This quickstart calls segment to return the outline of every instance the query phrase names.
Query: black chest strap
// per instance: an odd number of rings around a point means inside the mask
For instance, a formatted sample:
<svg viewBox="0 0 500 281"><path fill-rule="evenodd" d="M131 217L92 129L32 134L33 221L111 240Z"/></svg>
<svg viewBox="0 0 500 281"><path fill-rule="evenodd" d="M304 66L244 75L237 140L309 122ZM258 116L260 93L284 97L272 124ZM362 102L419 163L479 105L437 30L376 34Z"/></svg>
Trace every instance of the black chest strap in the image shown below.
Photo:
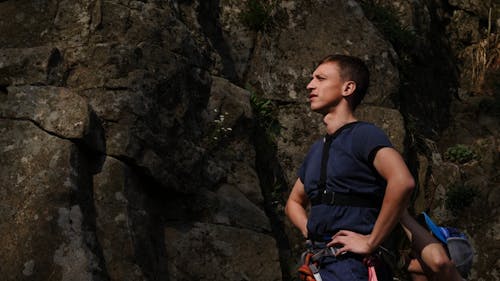
<svg viewBox="0 0 500 281"><path fill-rule="evenodd" d="M376 208L380 208L382 204L382 200L372 194L344 193L335 192L326 190L327 166L329 158L330 147L333 140L337 134L332 135L326 135L324 140L321 163L320 178L318 184L319 193L317 197L311 199L311 204L314 205L323 204L345 206L361 207Z"/></svg>

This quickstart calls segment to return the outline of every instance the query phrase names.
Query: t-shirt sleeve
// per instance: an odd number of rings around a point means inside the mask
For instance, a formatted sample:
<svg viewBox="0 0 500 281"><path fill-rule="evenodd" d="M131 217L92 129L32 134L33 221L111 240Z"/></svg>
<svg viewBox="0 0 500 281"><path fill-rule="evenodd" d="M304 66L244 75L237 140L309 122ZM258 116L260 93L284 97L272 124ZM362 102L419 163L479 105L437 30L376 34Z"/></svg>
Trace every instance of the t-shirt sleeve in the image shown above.
<svg viewBox="0 0 500 281"><path fill-rule="evenodd" d="M387 147L393 147L393 146L386 134L381 129L370 123L366 123L356 129L354 136L353 145L354 151L358 157L371 164L372 164L375 157L377 151L382 148Z"/></svg>
<svg viewBox="0 0 500 281"><path fill-rule="evenodd" d="M322 141L318 139L311 147L304 159L297 173L297 175L300 179L302 183L306 183L307 166L310 165L311 159L313 157L314 152L321 146L322 146Z"/></svg>
<svg viewBox="0 0 500 281"><path fill-rule="evenodd" d="M301 165L297 173L298 178L303 182L305 181L305 160Z"/></svg>

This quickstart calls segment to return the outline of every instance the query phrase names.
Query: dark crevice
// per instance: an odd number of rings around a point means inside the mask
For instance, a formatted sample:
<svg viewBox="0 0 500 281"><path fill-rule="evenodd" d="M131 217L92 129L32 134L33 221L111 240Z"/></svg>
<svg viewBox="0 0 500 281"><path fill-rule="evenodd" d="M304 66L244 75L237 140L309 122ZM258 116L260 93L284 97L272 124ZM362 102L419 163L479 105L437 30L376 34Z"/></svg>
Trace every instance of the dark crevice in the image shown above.
<svg viewBox="0 0 500 281"><path fill-rule="evenodd" d="M46 73L46 84L56 86L64 86L67 74L64 69L63 61L63 57L61 53L57 48L52 48L47 64Z"/></svg>
<svg viewBox="0 0 500 281"><path fill-rule="evenodd" d="M96 212L94 201L93 182L92 178L94 173L94 167L98 165L102 165L102 163L96 163L96 159L102 159L100 153L92 150L87 146L77 141L71 156L71 167L79 172L72 174L76 183L77 187L71 191L70 198L70 206L78 205L81 210L83 219L81 228L84 243L97 258L98 265L91 266L93 281L109 281L110 279L107 273L106 265L102 248L97 237Z"/></svg>
<svg viewBox="0 0 500 281"><path fill-rule="evenodd" d="M119 120L117 119L113 119L105 118L101 117L101 118L103 121L103 122L107 123L111 123L118 124L119 122Z"/></svg>
<svg viewBox="0 0 500 281"><path fill-rule="evenodd" d="M67 139L76 144L77 149L72 155L72 167L78 170L76 182L79 188L71 193L71 204L80 206L83 216L82 232L88 248L96 255L99 263L93 273L93 281L110 281L107 271L102 248L98 241L96 223L97 215L94 200L93 175L100 173L106 157L110 157L120 161L128 172L125 173L124 192L128 202L127 207L127 218L129 222L130 237L134 247L134 262L138 265L147 280L168 281L167 264L164 242L164 225L162 211L166 199L169 195L161 184L154 180L147 169L136 164L135 160L124 156L114 156L108 155L91 148L80 139Z"/></svg>
<svg viewBox="0 0 500 281"><path fill-rule="evenodd" d="M233 83L238 84L241 79L238 75L231 55L230 48L224 38L222 29L219 22L220 6L219 0L208 0L199 2L198 20L202 29L206 36L219 54L222 60L223 70L223 76Z"/></svg>
<svg viewBox="0 0 500 281"><path fill-rule="evenodd" d="M154 186L158 187L158 185L162 185L158 182L157 182L153 181L152 177L152 176L148 169L144 167L139 165L134 158L129 157L125 155L118 155L108 154L107 157L110 157L115 159L121 162L131 168L134 172L135 173L142 177L144 177L149 179L151 179L147 181L152 181L154 182L150 182L151 185ZM147 190L151 189L148 184L148 187L145 188Z"/></svg>
<svg viewBox="0 0 500 281"><path fill-rule="evenodd" d="M178 197L160 182L156 180L148 169L138 164L135 159L122 155L107 155L121 162L126 166L128 171L125 184L125 195L128 201L127 208L128 217L130 221L131 236L133 240L135 260L147 280L168 281L169 277L167 266L167 257L164 233L166 210L172 207L171 203L176 202L170 202L173 197L178 204ZM175 210L175 215L179 215L179 210Z"/></svg>
<svg viewBox="0 0 500 281"><path fill-rule="evenodd" d="M7 95L8 93L7 87L10 85L1 85L0 83L0 95Z"/></svg>
<svg viewBox="0 0 500 281"><path fill-rule="evenodd" d="M125 188L125 195L129 203L127 206L128 215L134 247L134 255L137 263L141 268L142 272L147 280L168 281L169 277L167 267L167 257L165 244L163 214L162 210L164 207L165 198L168 198L167 194L162 187L160 183L153 179L143 168L136 165L130 166L126 165L130 168L131 174L126 177Z"/></svg>
<svg viewBox="0 0 500 281"><path fill-rule="evenodd" d="M257 128L253 134L254 145L256 153L256 164L255 164L261 187L262 193L264 197L264 210L271 223L272 233L277 243L279 254L280 265L283 280L290 280L294 279L290 275L289 267L291 254L291 250L288 238L285 231L284 220L284 215L280 210L285 203L283 194L288 190L288 185L286 181L277 157L277 151L276 144L272 143L262 132L262 128Z"/></svg>
<svg viewBox="0 0 500 281"><path fill-rule="evenodd" d="M415 33L408 32L390 12L390 10L380 6L373 1L363 1L363 7L367 16L382 33L387 41L391 42L400 59L397 66L400 74L400 86L399 93L393 97L393 101L404 116L408 126L417 136L434 139L449 125L449 108L452 98L456 94L457 82L457 73L448 43L442 36L446 34L445 25L445 20L438 15L440 9L449 9L444 5L440 5L430 0L426 2L431 20L429 30L417 25Z"/></svg>
<svg viewBox="0 0 500 281"><path fill-rule="evenodd" d="M78 139L66 138L45 130L35 122L31 120L30 121L49 134L57 137L71 141L74 145L70 160L72 169L76 170L76 173L70 173L73 178L72 182L76 182L76 188L71 189L70 196L70 206L78 205L82 213L82 225L81 225L83 241L89 250L94 254L97 259L97 263L90 267L93 281L109 281L110 279L106 267L103 250L97 236L97 215L94 196L93 176L101 171L105 158L105 148L100 148L92 147L89 143L87 138L100 138L104 138L103 128L100 120L95 113L90 111L89 123L92 133L84 136L84 139Z"/></svg>
<svg viewBox="0 0 500 281"><path fill-rule="evenodd" d="M101 247L98 242L96 234L96 212L94 202L93 181L92 176L101 172L106 157L111 157L123 163L128 171L125 176L124 193L128 201L127 210L129 222L130 234L134 247L134 262L138 265L147 280L168 281L167 265L164 241L164 226L162 210L164 206L164 202L168 195L165 188L153 178L148 169L140 166L132 159L125 156L111 156L90 147L81 139L68 139L77 145L79 159L75 158L73 166L77 166L83 176L80 180L79 189L74 193L73 201L80 206L84 215L84 227L86 231L88 246L99 259L98 271L93 272L94 281L105 281L109 280Z"/></svg>
<svg viewBox="0 0 500 281"><path fill-rule="evenodd" d="M92 31L98 30L102 28L102 7L103 5L101 0L96 0L91 6L91 18L89 24L91 27Z"/></svg>
<svg viewBox="0 0 500 281"><path fill-rule="evenodd" d="M47 67L50 69L55 67L60 64L62 60L62 56L60 52L57 48L55 48L51 50L51 53L48 60Z"/></svg>
<svg viewBox="0 0 500 281"><path fill-rule="evenodd" d="M65 137L54 132L50 131L46 129L39 123L29 118L25 117L10 117L0 116L0 119L4 120L23 121L31 122L33 124L41 130L52 136L54 136L58 138L67 140L71 141L75 141L76 139Z"/></svg>
<svg viewBox="0 0 500 281"><path fill-rule="evenodd" d="M401 90L406 95L401 95L402 111L419 117L420 121L418 128L421 134L430 137L434 137L448 127L450 118L449 108L453 97L457 96L456 90L458 86L458 74L449 44L442 36L447 33L445 29L446 25L445 20L438 15L437 7L434 1L425 1L427 5L431 18L430 31L427 37L427 44L421 44L421 47L410 54L413 58L414 69L410 69L404 74L407 74L408 83L403 86ZM443 9L448 9L444 5Z"/></svg>
<svg viewBox="0 0 500 281"><path fill-rule="evenodd" d="M128 87L118 86L116 87L104 87L105 90L116 91L130 91L130 88Z"/></svg>

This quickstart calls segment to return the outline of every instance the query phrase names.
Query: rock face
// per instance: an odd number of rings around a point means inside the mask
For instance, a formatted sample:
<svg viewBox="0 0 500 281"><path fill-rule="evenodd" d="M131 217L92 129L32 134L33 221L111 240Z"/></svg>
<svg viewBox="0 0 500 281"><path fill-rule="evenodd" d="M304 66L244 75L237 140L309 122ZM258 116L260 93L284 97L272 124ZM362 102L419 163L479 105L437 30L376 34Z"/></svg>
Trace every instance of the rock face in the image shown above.
<svg viewBox="0 0 500 281"><path fill-rule="evenodd" d="M298 168L312 141L323 134L320 116L309 112L305 87L318 60L331 52L360 56L371 71L371 90L357 112L360 119L371 121L385 130L398 150L406 156L422 190L415 201L415 210L429 210L439 223L454 224L466 230L478 251L470 280L496 280L495 264L499 240L498 221L488 220L498 213L498 105L499 37L498 4L479 1L383 1L367 1L232 1L116 1L90 0L68 1L6 1L0 1L0 233L0 272L4 280L288 280L293 280L303 240L284 217L283 206ZM397 11L388 21L417 34L409 49L380 24L380 11ZM475 201L458 211L447 208L448 192L458 184L475 190ZM468 144L477 156L467 162L454 163L445 150L459 143ZM409 91L408 85L420 85L425 102L420 102L416 91ZM450 70L443 83L432 74L444 71ZM475 243L484 238L487 244Z"/></svg>

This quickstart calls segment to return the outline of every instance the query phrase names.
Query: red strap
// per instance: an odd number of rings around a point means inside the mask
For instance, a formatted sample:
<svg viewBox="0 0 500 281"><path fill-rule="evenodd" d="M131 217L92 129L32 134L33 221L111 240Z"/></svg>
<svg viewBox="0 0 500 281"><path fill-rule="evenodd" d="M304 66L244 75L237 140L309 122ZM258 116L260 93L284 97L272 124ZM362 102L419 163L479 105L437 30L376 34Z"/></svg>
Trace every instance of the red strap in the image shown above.
<svg viewBox="0 0 500 281"><path fill-rule="evenodd" d="M378 281L375 268L374 266L369 266L368 269L368 281Z"/></svg>
<svg viewBox="0 0 500 281"><path fill-rule="evenodd" d="M363 262L368 268L368 281L378 281L377 275L376 272L375 267L378 263L378 261L375 257L371 256L364 258Z"/></svg>
<svg viewBox="0 0 500 281"><path fill-rule="evenodd" d="M312 253L307 253L304 260L304 264L302 265L298 268L299 278L304 281L315 281L315 279L313 273L309 267L310 261L310 260L313 255Z"/></svg>
<svg viewBox="0 0 500 281"><path fill-rule="evenodd" d="M314 275L313 274L308 265L303 264L305 265L300 266L298 270L300 279L304 281L315 281Z"/></svg>

